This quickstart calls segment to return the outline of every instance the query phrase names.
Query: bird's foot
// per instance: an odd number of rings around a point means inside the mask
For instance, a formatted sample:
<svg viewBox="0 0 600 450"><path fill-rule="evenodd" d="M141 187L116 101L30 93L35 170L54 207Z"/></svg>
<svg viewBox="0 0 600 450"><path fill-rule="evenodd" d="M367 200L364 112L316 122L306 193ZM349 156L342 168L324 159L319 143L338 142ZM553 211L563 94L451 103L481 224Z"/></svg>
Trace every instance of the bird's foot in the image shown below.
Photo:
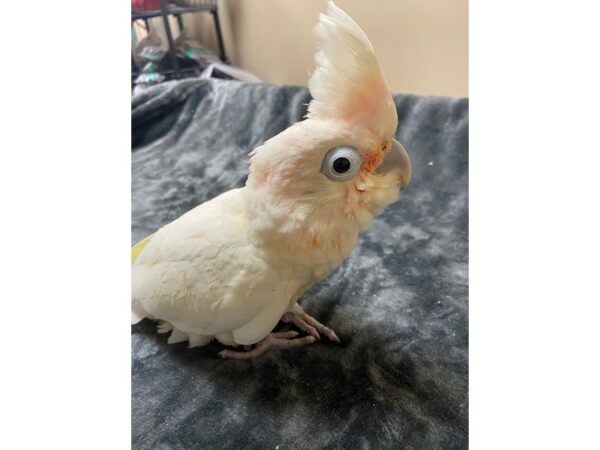
<svg viewBox="0 0 600 450"><path fill-rule="evenodd" d="M337 343L341 343L335 332L331 329L322 324L310 315L306 314L301 306L297 304L295 304L292 310L288 311L282 316L281 321L288 323L292 323L316 339L320 340L320 334L325 335L328 339Z"/></svg>
<svg viewBox="0 0 600 450"><path fill-rule="evenodd" d="M267 337L257 343L254 348L248 351L240 351L225 349L218 354L221 359L235 359L240 360L256 358L271 349L286 349L311 344L318 340L312 335L296 338L299 333L295 331L288 331L286 332L277 332L269 334Z"/></svg>

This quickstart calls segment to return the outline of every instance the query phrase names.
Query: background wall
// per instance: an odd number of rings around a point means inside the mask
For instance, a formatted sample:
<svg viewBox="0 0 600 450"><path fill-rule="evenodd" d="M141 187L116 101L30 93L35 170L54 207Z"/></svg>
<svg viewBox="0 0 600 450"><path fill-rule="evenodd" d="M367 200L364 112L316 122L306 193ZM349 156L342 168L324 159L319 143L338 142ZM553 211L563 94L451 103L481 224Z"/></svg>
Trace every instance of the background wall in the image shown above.
<svg viewBox="0 0 600 450"><path fill-rule="evenodd" d="M379 58L384 73L392 91L429 95L468 96L468 0L337 0L336 4L353 17L369 37ZM313 68L314 44L312 38L312 29L318 18L318 14L326 9L326 0L219 0L220 15L227 54L232 64L251 71L268 83L306 85L309 73ZM187 16L184 23L190 35L212 49L217 49L211 15L206 14Z"/></svg>

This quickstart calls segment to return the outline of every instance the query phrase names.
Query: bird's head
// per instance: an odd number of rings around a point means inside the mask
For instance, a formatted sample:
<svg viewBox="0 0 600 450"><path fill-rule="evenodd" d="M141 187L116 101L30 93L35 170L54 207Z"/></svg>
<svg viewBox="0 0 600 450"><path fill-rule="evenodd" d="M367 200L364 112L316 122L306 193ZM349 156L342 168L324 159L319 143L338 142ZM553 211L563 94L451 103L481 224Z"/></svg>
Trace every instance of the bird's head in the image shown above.
<svg viewBox="0 0 600 450"><path fill-rule="evenodd" d="M307 118L280 133L251 153L251 169L247 185L274 213L271 218L288 217L278 227L293 227L299 225L310 228L314 233L337 227L341 221L353 221L360 228L366 227L374 216L399 197L399 192L409 184L411 177L411 164L407 153L399 142L394 139L398 121L395 105L371 44L365 34L349 16L329 1L327 13L321 15L314 32L318 50L315 56L316 68L309 81L309 89L313 98L309 106Z"/></svg>

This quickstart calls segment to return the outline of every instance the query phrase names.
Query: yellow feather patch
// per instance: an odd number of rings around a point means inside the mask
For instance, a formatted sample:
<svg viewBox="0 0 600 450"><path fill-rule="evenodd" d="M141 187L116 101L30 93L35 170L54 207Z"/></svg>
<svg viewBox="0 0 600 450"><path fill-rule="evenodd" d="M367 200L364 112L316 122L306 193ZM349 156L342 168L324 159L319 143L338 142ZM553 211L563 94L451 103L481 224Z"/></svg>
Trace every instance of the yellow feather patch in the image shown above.
<svg viewBox="0 0 600 450"><path fill-rule="evenodd" d="M133 247L132 248L132 264L133 264L141 252L144 248L150 241L153 236L153 234L149 236L148 236L138 243Z"/></svg>

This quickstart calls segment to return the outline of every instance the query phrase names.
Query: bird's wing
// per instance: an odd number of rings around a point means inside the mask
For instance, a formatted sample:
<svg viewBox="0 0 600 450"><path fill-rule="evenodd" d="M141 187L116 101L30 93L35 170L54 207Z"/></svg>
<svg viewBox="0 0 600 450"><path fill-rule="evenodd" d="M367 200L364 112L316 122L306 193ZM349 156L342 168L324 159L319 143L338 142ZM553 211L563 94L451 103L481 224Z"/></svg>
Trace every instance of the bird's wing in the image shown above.
<svg viewBox="0 0 600 450"><path fill-rule="evenodd" d="M148 236L134 246L131 251L132 251L131 258L132 256L132 264L133 264L141 252L144 248L150 241L152 238L154 234Z"/></svg>
<svg viewBox="0 0 600 450"><path fill-rule="evenodd" d="M214 199L201 205L159 230L144 245L132 266L132 310L136 316L149 316L167 320L184 332L203 335L211 335L228 331L232 332L237 343L255 343L271 331L287 307L291 293L295 288L295 283L276 268L269 266L248 239L247 222L241 190L229 191Z"/></svg>

